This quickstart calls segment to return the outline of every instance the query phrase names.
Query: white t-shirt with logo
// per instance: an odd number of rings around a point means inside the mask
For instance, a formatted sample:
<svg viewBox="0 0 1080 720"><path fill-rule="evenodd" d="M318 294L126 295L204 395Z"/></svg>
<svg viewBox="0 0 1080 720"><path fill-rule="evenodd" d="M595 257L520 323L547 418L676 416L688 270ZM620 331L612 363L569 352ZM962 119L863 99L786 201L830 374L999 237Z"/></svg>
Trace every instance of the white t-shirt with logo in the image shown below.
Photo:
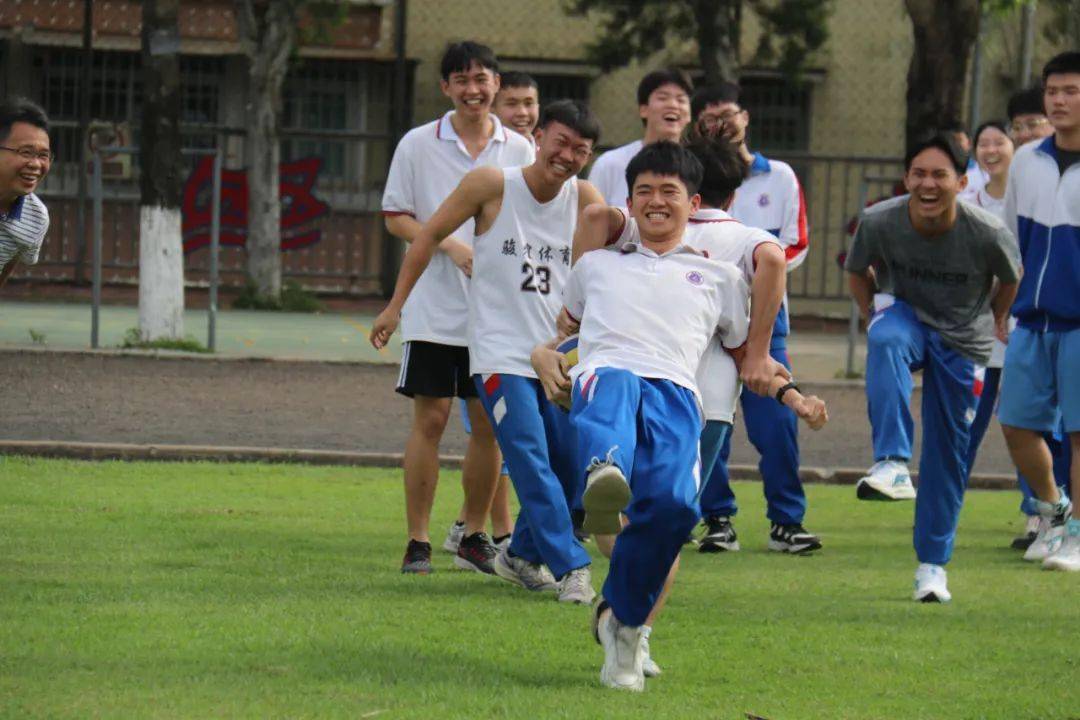
<svg viewBox="0 0 1080 720"><path fill-rule="evenodd" d="M573 268L563 296L565 310L579 323L579 362L570 373L575 380L602 367L622 368L641 377L664 379L691 390L702 402L695 375L710 339L717 334L725 347L735 349L745 343L748 326L749 291L740 271L729 262L712 259L685 243L661 256L639 243L627 242L619 251L586 253Z"/></svg>
<svg viewBox="0 0 1080 720"><path fill-rule="evenodd" d="M494 125L494 132L486 147L474 161L453 128L451 111L439 119L409 131L395 149L382 201L383 215L411 215L421 223L426 223L469 171L481 166L516 167L532 164L534 157L533 144L517 133L506 129L494 115L490 116ZM423 341L455 346L467 346L468 278L444 252L437 252L414 288L402 310L401 331L403 341ZM471 218L451 235L463 242L471 243L474 233L474 222Z"/></svg>
<svg viewBox="0 0 1080 720"><path fill-rule="evenodd" d="M780 245L776 237L763 230L744 225L722 210L714 208L703 208L691 217L686 231L685 242L710 258L730 262L739 269L749 292L755 272L754 254L759 246L766 243ZM705 419L710 421L733 422L741 387L735 362L718 338L714 336L704 354L696 375ZM625 211L621 211L624 217L623 231L611 247L617 249L629 242L638 242L640 238L635 220Z"/></svg>
<svg viewBox="0 0 1080 720"><path fill-rule="evenodd" d="M578 215L578 189L576 177L566 181L556 197L545 203L538 202L527 185L520 168L503 169L504 187L500 210L490 229L474 238L473 274L470 285L468 342L471 372L478 374L503 373L536 378L530 359L532 348L556 335L556 318L562 306L562 291L570 274L572 240Z"/></svg>

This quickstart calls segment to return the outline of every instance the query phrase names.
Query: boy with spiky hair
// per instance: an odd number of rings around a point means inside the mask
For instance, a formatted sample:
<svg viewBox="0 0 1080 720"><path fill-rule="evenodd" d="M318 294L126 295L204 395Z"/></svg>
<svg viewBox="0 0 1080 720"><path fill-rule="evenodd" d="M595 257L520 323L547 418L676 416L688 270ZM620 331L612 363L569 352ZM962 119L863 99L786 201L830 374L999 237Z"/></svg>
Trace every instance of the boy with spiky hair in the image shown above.
<svg viewBox="0 0 1080 720"><path fill-rule="evenodd" d="M402 311L403 360L396 391L413 400L414 418L405 450L404 475L409 539L401 572L425 574L431 572L430 516L439 469L438 450L454 396L467 400L472 428L463 469L467 527L454 561L461 567L492 574L493 546L483 531L498 475L499 455L494 435L478 400L471 378L467 345L468 275L471 271L473 222L470 217L444 241ZM409 131L394 151L383 200L387 231L409 243L468 172L482 166L515 167L529 164L535 156L531 142L506 128L489 110L499 87L498 63L490 47L467 41L450 45L441 60L441 89L455 107L437 120Z"/></svg>
<svg viewBox="0 0 1080 720"><path fill-rule="evenodd" d="M45 206L34 192L51 167L53 157L50 146L48 117L40 107L26 99L15 97L0 102L0 288L4 285L19 263L31 265L36 263L49 226L49 215Z"/></svg>

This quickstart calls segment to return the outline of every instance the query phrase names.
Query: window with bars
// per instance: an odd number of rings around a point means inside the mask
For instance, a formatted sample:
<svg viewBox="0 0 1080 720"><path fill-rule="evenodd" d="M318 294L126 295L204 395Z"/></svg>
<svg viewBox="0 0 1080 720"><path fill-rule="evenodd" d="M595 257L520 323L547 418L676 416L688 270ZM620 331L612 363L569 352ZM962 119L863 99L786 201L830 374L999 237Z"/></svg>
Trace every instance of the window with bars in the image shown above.
<svg viewBox="0 0 1080 720"><path fill-rule="evenodd" d="M543 105L553 100L570 99L587 102L589 98L590 78L582 76L546 74L532 74L537 81L541 103Z"/></svg>
<svg viewBox="0 0 1080 720"><path fill-rule="evenodd" d="M807 83L797 85L779 77L744 76L740 81L741 89L740 105L750 112L749 141L752 147L765 151L779 152L804 151L809 150L810 132L809 122L811 107L811 86Z"/></svg>

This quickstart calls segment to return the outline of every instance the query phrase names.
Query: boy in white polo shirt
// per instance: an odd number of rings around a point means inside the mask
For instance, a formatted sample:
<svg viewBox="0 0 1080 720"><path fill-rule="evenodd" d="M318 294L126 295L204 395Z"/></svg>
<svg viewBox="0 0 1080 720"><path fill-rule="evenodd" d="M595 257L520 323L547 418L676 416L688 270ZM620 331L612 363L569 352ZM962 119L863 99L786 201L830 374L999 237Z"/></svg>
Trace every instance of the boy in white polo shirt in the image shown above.
<svg viewBox="0 0 1080 720"><path fill-rule="evenodd" d="M11 98L0 103L0 288L20 262L29 265L35 264L49 226L48 210L33 192L49 170L52 162L47 116L41 108L24 98Z"/></svg>
<svg viewBox="0 0 1080 720"><path fill-rule="evenodd" d="M458 549L457 565L491 573L493 550L483 530L498 472L499 456L493 433L478 402L469 367L466 332L468 274L471 270L473 222L470 218L444 242L402 312L403 357L397 390L414 401L414 419L405 451L404 468L409 539L401 571L424 574L431 572L431 549L428 527L438 473L438 449L454 396L468 399L472 429L462 475L466 498L466 535ZM534 155L532 145L517 133L507 130L489 110L499 86L497 61L490 48L469 41L451 45L441 59L442 89L455 108L437 120L407 132L395 150L383 199L383 210L388 231L409 243L468 171L480 166L517 167L531 163Z"/></svg>
<svg viewBox="0 0 1080 720"><path fill-rule="evenodd" d="M606 152L595 162L589 173L589 180L601 194L607 204L618 207L626 207L629 194L625 179L628 163L645 146L661 140L678 142L690 120L690 97L692 87L683 74L676 70L666 69L651 72L642 78L637 89L638 112L644 129L643 138Z"/></svg>
<svg viewBox="0 0 1080 720"><path fill-rule="evenodd" d="M539 149L538 161L525 168L482 168L469 173L417 236L404 261L393 298L374 323L371 338L375 347L383 347L398 324L399 312L440 243L467 218L476 218L475 261L469 301L469 350L474 379L506 459L522 507L510 545L495 558L495 571L502 577L531 590L559 589L561 602L590 603L595 594L590 583L589 556L574 537L569 508L581 479L574 466L573 438L566 413L547 400L529 360L533 347L555 334L562 290L570 271L572 237L580 209L601 199L589 183L576 180L599 136L599 125L583 102L556 101L544 109L537 134ZM554 578L541 567L547 564Z"/></svg>

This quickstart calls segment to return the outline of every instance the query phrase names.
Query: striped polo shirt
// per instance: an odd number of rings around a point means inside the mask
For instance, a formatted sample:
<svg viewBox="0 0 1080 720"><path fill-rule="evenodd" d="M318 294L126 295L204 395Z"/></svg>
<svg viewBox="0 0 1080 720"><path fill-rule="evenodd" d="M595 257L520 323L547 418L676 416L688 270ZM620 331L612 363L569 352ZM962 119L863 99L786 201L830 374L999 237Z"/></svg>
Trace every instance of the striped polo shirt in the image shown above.
<svg viewBox="0 0 1080 720"><path fill-rule="evenodd" d="M33 193L18 198L7 213L0 212L0 270L14 260L27 265L32 265L38 263L39 253L49 226L49 214L43 202Z"/></svg>

